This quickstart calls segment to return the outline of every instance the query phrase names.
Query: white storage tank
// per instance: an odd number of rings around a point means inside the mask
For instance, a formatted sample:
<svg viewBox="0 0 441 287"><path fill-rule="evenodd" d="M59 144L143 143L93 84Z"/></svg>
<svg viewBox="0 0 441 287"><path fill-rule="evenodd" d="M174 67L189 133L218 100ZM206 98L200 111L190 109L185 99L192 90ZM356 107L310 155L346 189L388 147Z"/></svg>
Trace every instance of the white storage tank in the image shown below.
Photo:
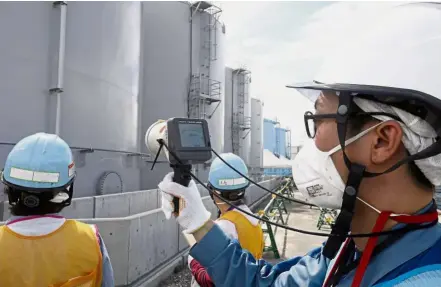
<svg viewBox="0 0 441 287"><path fill-rule="evenodd" d="M202 1L191 4L183 2L142 2L142 46L141 50L142 66L141 78L142 86L141 109L142 119L141 130L145 132L149 126L159 119L166 119L173 117L205 118L208 122L211 135L211 145L218 152L223 152L223 107L224 91L223 87L225 76L224 68L225 60L224 53L225 29L219 19L221 10L207 2ZM142 189L154 188L157 184L170 169L166 161L156 165L152 172L149 165L142 170L141 177L141 185ZM209 165L200 165L196 167L198 176L205 180L208 174ZM141 152L147 152L147 148L143 147Z"/></svg>
<svg viewBox="0 0 441 287"><path fill-rule="evenodd" d="M263 102L259 99L251 98L251 146L250 153L251 151L250 160L250 167L255 168L263 168Z"/></svg>
<svg viewBox="0 0 441 287"><path fill-rule="evenodd" d="M224 104L223 102L224 108L224 152L233 152L233 110L234 112L233 99L234 95L233 90L233 69L229 67L225 67L225 83L224 85L225 89Z"/></svg>
<svg viewBox="0 0 441 287"><path fill-rule="evenodd" d="M3 161L12 147L20 138L39 131L59 133L73 148L77 165L78 176L75 186L75 197L155 188L157 184L170 169L167 163L160 163L150 172L151 158L140 157L140 153L147 153L143 140L147 128L157 120L173 117L195 117L204 118L209 122L212 146L219 152L223 152L223 121L225 28L219 19L221 10L207 2L198 2L191 4L183 2L66 2L0 2L0 30L2 37L0 44L0 96L6 104L1 106L1 128L0 152ZM198 174L207 176L209 166L198 166Z"/></svg>
<svg viewBox="0 0 441 287"><path fill-rule="evenodd" d="M0 107L2 145L1 150L3 160L11 146L23 137L36 132L44 132L57 133L72 146L76 158L78 175L75 185L74 197L83 196L99 193L112 193L139 189L139 174L134 168L123 164L128 154L138 151L138 110L140 30L140 20L141 4L137 2L60 2L0 2L0 9L0 63L0 96L5 104Z"/></svg>
<svg viewBox="0 0 441 287"><path fill-rule="evenodd" d="M236 69L227 68L225 77L226 77L225 110L225 125L230 125L225 130L225 137L228 138L225 145L227 150L230 150L241 157L249 166L250 162L251 136L251 108L250 91L251 75L250 71L242 68Z"/></svg>

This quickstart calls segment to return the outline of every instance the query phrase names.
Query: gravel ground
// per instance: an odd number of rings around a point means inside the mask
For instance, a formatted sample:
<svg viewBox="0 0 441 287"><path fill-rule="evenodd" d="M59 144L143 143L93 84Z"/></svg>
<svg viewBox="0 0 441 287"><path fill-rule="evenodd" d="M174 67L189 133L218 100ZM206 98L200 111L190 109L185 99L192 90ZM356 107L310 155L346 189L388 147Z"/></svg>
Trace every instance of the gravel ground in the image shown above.
<svg viewBox="0 0 441 287"><path fill-rule="evenodd" d="M167 279L159 284L158 287L190 287L191 285L191 273L186 264L183 269L179 270ZM270 199L270 198L264 202L258 207L255 210L263 209ZM267 259L273 263L280 261L281 260L271 260L271 259L267 257Z"/></svg>
<svg viewBox="0 0 441 287"><path fill-rule="evenodd" d="M187 268L183 268L185 269L181 270L174 274L165 281L161 283L158 287L189 287L191 283L191 274L189 269Z"/></svg>

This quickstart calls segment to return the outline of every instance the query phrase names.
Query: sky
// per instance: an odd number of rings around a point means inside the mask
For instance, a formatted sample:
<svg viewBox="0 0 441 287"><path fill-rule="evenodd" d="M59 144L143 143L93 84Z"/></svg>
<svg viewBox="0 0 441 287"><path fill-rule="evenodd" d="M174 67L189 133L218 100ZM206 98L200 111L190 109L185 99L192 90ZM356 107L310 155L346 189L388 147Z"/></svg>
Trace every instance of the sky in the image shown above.
<svg viewBox="0 0 441 287"><path fill-rule="evenodd" d="M289 127L292 131L292 145L300 144L307 138L303 120L304 111L313 110L313 105L296 91L285 87L288 83L313 81L314 75L319 68L327 52L337 45L345 42L345 37L353 33L360 33L382 7L392 3L378 2L250 2L238 2L216 2L223 10L220 20L224 22L226 27L226 64L232 68L245 67L252 72L251 96L262 99L264 103L264 117L269 118L277 118L283 127Z"/></svg>

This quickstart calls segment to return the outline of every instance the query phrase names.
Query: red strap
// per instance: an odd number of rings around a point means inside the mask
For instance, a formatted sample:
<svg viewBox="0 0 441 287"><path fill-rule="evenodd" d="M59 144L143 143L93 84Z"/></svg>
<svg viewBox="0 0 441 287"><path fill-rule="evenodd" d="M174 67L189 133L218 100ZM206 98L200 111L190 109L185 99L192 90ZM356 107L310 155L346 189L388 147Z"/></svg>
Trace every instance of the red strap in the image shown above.
<svg viewBox="0 0 441 287"><path fill-rule="evenodd" d="M328 275L323 286L324 287L325 287L329 286L330 280L335 274L336 272L342 257L346 250L351 239L352 238L347 238L344 243L343 247L340 252L336 260L335 261L331 271Z"/></svg>
<svg viewBox="0 0 441 287"><path fill-rule="evenodd" d="M411 224L416 224L427 223L432 222L438 220L438 211L420 215L395 215L391 216L392 212L381 212L372 231L374 233L383 231L385 225L389 218L395 221L400 223ZM364 251L355 275L351 287L358 287L361 283L365 272L367 268L374 249L378 240L378 236L374 237L370 237L368 241ZM344 246L335 262L335 263L331 271L325 281L324 287L327 287L329 283L331 278L334 276L337 269L343 253L345 252L350 239L349 237L345 242Z"/></svg>
<svg viewBox="0 0 441 287"><path fill-rule="evenodd" d="M370 237L368 241L364 251L359 265L357 268L355 276L351 286L356 287L360 286L365 272L369 263L370 258L378 240L378 236L374 237ZM373 233L383 231L384 227L390 216L391 212L381 212L372 231Z"/></svg>
<svg viewBox="0 0 441 287"><path fill-rule="evenodd" d="M193 275L197 283L202 287L213 287L215 286L211 279L206 270L199 262L194 259L190 262L190 267L192 275Z"/></svg>
<svg viewBox="0 0 441 287"><path fill-rule="evenodd" d="M391 219L398 222L403 223L410 224L414 224L427 223L435 221L438 219L438 213L439 212L435 211L430 213L419 215L401 215L391 216Z"/></svg>

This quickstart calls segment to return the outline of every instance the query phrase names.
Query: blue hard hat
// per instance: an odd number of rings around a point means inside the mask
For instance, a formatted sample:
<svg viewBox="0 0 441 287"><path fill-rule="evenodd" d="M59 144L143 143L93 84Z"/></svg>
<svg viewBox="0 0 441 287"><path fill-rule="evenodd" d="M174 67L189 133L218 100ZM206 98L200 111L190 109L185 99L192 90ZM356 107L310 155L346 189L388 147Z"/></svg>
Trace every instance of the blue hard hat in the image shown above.
<svg viewBox="0 0 441 287"><path fill-rule="evenodd" d="M13 147L6 160L5 167L2 174L2 182L9 186L26 190L51 190L66 187L73 182L76 174L75 167L71 150L66 142L56 135L44 133L36 133L36 134L26 137L21 140Z"/></svg>
<svg viewBox="0 0 441 287"><path fill-rule="evenodd" d="M210 169L208 181L213 188L220 191L232 191L247 188L250 182L245 178L232 169L227 165L220 159L216 158L212 163ZM224 153L219 156L237 170L248 177L248 169L244 161L238 156L232 153Z"/></svg>

